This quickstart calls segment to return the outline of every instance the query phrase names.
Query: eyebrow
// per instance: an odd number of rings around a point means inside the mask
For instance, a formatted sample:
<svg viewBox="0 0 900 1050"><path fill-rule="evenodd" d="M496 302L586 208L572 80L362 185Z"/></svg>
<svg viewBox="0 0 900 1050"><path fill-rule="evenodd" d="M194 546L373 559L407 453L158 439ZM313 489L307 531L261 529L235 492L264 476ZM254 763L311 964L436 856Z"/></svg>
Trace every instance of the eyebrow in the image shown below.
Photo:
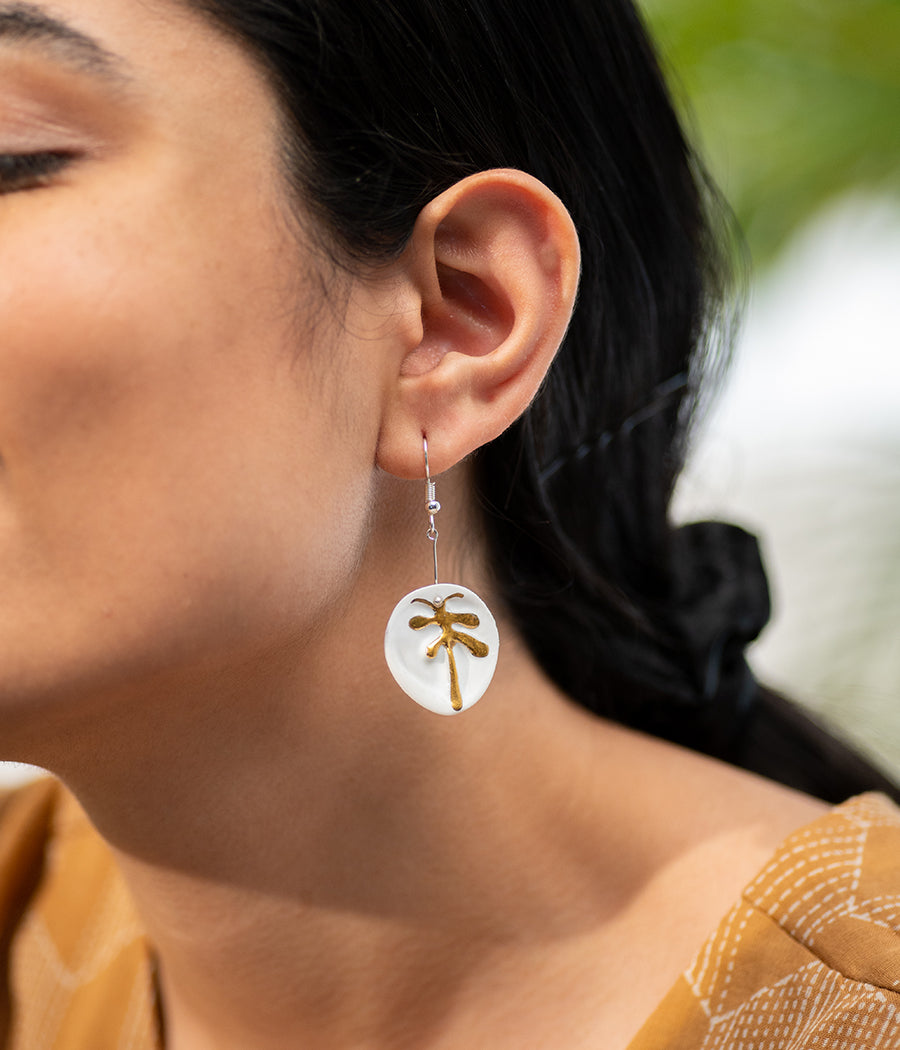
<svg viewBox="0 0 900 1050"><path fill-rule="evenodd" d="M91 37L63 21L52 16L34 4L21 2L9 4L0 2L0 45L9 42L41 45L55 55L93 75L119 83L129 79L125 73L122 60Z"/></svg>

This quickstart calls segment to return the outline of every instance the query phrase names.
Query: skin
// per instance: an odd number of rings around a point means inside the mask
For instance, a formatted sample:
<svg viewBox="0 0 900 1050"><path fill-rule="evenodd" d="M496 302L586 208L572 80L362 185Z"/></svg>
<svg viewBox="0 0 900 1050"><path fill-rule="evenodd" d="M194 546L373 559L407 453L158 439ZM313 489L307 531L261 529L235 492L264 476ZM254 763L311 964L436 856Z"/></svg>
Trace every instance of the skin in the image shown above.
<svg viewBox="0 0 900 1050"><path fill-rule="evenodd" d="M73 150L71 165L0 194L0 712L5 757L41 763L64 777L115 851L158 956L170 1049L525 1047L623 1046L783 835L821 812L818 804L709 761L600 722L579 711L542 676L494 601L471 510L465 455L503 430L532 398L565 330L577 285L578 243L564 208L543 186L519 172L484 172L440 195L421 215L408 251L396 264L359 276L338 275L316 251L311 223L288 197L276 162L277 108L263 76L237 45L169 0L54 0L51 10L118 57L114 80L45 42L0 39L0 154ZM439 487L442 566L494 606L504 650L489 696L461 718L439 719L405 700L383 665L380 634L396 599L429 578L420 450L424 431Z"/></svg>

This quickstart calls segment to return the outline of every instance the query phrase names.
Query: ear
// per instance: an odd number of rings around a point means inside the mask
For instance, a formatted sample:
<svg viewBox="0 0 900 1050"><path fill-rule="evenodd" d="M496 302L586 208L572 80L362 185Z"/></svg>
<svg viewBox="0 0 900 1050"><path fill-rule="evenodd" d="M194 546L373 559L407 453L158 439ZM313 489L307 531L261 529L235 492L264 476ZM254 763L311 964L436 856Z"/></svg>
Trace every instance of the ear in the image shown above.
<svg viewBox="0 0 900 1050"><path fill-rule="evenodd" d="M462 180L429 203L421 213L401 264L407 302L414 302L421 321L397 358L396 374L386 393L377 450L377 464L393 475L412 480L423 476L422 435L427 436L432 474L439 474L503 431L525 410L537 391L565 334L576 296L580 259L577 235L568 212L558 198L538 180L520 171L500 169L480 173Z"/></svg>

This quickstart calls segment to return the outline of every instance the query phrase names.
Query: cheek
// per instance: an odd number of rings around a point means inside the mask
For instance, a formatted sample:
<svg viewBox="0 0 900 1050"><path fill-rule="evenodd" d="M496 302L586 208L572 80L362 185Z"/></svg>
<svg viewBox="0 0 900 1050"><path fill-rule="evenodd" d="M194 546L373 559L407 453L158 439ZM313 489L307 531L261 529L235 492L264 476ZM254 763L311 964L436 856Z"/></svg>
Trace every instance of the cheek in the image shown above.
<svg viewBox="0 0 900 1050"><path fill-rule="evenodd" d="M42 236L17 236L9 223L0 250L0 636L0 661L15 651L67 652L70 659L89 660L102 639L106 660L116 648L150 647L161 660L175 647L230 646L250 632L298 629L342 588L341 579L358 554L365 514L365 480L352 475L352 438L342 431L347 412L335 413L329 372L301 340L293 276L300 264L272 262L298 250L276 231L231 215L235 228L256 231L241 239L227 223L191 225L175 221L166 208L141 206L141 229L129 227L127 200L118 206L75 216L46 209ZM108 215L126 216L111 226Z"/></svg>

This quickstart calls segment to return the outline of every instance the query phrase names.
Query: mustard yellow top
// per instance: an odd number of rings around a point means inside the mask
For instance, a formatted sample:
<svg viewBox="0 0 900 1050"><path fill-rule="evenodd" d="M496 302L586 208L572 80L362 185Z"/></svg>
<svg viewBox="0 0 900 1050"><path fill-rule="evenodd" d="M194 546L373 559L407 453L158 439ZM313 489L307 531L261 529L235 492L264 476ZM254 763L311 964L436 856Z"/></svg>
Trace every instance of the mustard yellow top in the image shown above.
<svg viewBox="0 0 900 1050"><path fill-rule="evenodd" d="M788 838L743 895L636 1037L631 1050L900 1050L900 811L882 796L870 794L850 800ZM4 1050L157 1050L161 1047L150 952L126 890L108 850L73 799L55 781L45 780L8 794L0 804L0 1046Z"/></svg>

